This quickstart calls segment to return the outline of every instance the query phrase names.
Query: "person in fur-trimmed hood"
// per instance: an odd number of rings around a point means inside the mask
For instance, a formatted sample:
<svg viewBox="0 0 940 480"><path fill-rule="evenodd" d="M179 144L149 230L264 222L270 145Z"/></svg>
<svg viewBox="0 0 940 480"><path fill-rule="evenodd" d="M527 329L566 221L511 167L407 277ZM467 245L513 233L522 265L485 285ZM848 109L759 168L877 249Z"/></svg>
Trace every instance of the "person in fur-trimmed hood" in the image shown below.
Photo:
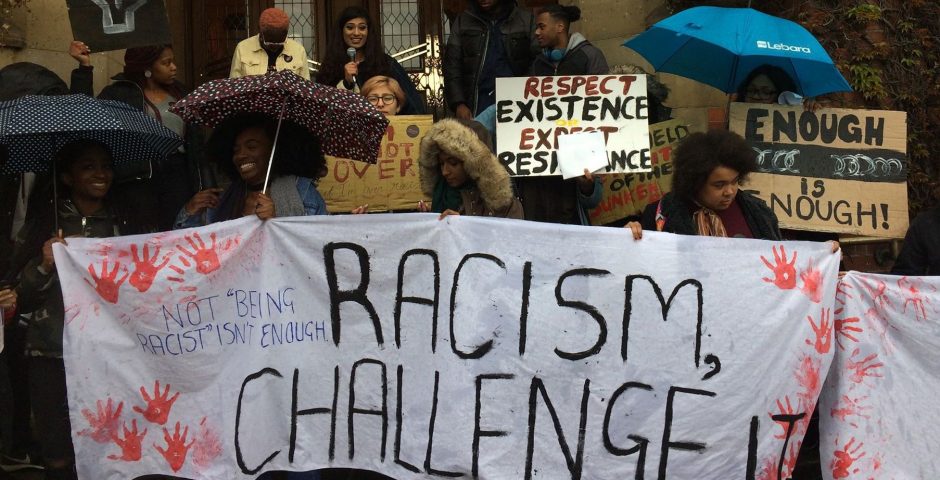
<svg viewBox="0 0 940 480"><path fill-rule="evenodd" d="M514 194L508 173L499 162L489 146L489 135L485 128L477 122L452 119L443 119L433 125L421 141L421 151L419 161L420 182L423 192L432 198L431 211L441 213L441 218L448 215L490 216L520 219L524 217L522 206ZM429 211L422 203L418 207L423 211Z"/></svg>

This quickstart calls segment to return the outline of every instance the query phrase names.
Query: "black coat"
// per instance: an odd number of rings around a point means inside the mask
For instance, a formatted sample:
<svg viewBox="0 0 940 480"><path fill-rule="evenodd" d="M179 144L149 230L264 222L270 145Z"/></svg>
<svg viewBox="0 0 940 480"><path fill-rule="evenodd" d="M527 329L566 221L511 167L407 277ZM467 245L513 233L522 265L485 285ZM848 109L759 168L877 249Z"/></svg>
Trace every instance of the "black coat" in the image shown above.
<svg viewBox="0 0 940 480"><path fill-rule="evenodd" d="M426 103L406 71L394 57L384 53L385 59L384 68L377 71L370 70L367 63L359 63L359 73L356 77L357 85L360 89L369 78L380 75L394 78L399 84L406 98L406 102L398 115L418 115L427 113ZM337 86L340 81L344 81L344 71L343 66L334 66L334 68L321 67L315 78L317 83L333 87ZM345 85L351 89L353 85Z"/></svg>
<svg viewBox="0 0 940 480"><path fill-rule="evenodd" d="M936 208L920 213L911 224L905 237L903 247L890 273L900 275L929 276L940 276L940 208Z"/></svg>
<svg viewBox="0 0 940 480"><path fill-rule="evenodd" d="M462 104L466 105L477 115L477 96L481 73L486 57L488 32L490 21L483 16L475 2L471 2L470 6L453 21L442 63L446 101L451 110ZM506 19L500 25L500 31L506 57L514 76L524 76L538 50L534 40L535 21L532 13L515 5L515 2L506 2L512 10Z"/></svg>
<svg viewBox="0 0 940 480"><path fill-rule="evenodd" d="M657 207L662 203L661 213L666 220L662 232L686 235L699 235L693 219L694 206L687 202L679 199L670 191L660 201L649 204L644 210L641 221L643 229L657 231L656 220ZM778 219L770 208L764 201L748 193L739 190L736 200L741 208L745 220L755 239L772 240L782 240Z"/></svg>

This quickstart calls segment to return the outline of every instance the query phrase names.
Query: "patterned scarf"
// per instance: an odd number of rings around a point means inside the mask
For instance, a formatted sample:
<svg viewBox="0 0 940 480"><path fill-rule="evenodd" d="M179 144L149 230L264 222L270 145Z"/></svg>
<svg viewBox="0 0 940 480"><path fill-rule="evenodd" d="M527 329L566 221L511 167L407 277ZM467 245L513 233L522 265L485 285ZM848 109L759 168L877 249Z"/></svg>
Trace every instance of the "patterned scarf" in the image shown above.
<svg viewBox="0 0 940 480"><path fill-rule="evenodd" d="M693 215L693 219L697 227L698 235L704 236L721 237L727 237L727 233L720 217L712 210L706 207L702 206L699 210L695 211Z"/></svg>

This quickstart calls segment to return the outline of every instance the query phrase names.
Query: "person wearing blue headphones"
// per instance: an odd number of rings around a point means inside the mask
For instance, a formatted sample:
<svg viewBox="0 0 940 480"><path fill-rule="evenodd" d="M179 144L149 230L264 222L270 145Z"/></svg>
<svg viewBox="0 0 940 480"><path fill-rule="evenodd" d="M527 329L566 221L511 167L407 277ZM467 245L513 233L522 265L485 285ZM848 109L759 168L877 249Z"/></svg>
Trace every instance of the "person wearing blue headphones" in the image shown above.
<svg viewBox="0 0 940 480"><path fill-rule="evenodd" d="M575 6L549 5L542 9L536 19L535 37L543 55L537 56L530 68L529 74L533 76L580 75L600 75L609 73L608 64L602 52L585 39L581 33L570 33L570 24L579 20L581 16L581 10Z"/></svg>
<svg viewBox="0 0 940 480"><path fill-rule="evenodd" d="M609 73L609 67L603 53L591 44L579 33L570 34L570 24L580 19L581 13L577 6L548 5L540 11L536 19L535 37L542 53L537 55L530 68L529 76L587 75L603 75ZM585 171L585 176L565 180L560 176L538 176L517 178L517 187L527 220L564 224L575 224L588 225L587 209L596 207L602 196L601 177Z"/></svg>

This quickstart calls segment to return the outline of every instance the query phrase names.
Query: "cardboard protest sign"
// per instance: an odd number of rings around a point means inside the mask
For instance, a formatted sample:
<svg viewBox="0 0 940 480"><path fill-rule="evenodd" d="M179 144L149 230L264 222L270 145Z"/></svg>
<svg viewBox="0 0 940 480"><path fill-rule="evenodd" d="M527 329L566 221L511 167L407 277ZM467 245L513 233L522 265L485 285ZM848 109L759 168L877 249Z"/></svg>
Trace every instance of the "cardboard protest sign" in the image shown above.
<svg viewBox="0 0 940 480"><path fill-rule="evenodd" d="M752 174L746 187L768 203L784 228L898 238L903 237L908 227L906 132L906 113L891 111L824 109L817 112L804 111L802 107L731 103L730 129L744 136L758 154L758 173Z"/></svg>
<svg viewBox="0 0 940 480"><path fill-rule="evenodd" d="M67 0L67 3L73 38L79 39L89 46L93 52L99 52L122 49L139 46L171 44L172 40L164 0Z"/></svg>
<svg viewBox="0 0 940 480"><path fill-rule="evenodd" d="M367 163L327 156L328 175L319 181L318 189L324 197L330 212L347 212L362 205L369 205L369 211L415 210L419 200L427 200L421 190L418 165L421 140L434 121L431 115L416 115L412 116L392 116L381 145L376 165Z"/></svg>
<svg viewBox="0 0 940 480"><path fill-rule="evenodd" d="M602 198L597 207L589 211L589 219L592 225L604 225L634 215L640 215L647 205L658 200L666 193L670 191L673 172L671 155L674 148L678 145L679 141L689 135L690 130L684 122L676 119L649 125L649 134L651 149L650 155L652 172L644 173L612 174L604 177L604 181Z"/></svg>
<svg viewBox="0 0 940 480"><path fill-rule="evenodd" d="M934 452L940 451L940 413L937 409L937 399L940 395L940 378L936 374L940 356L940 277L903 277L850 272L840 282L833 316L836 345L834 360L819 403L821 465L825 479L918 479L937 478L940 473L940 460Z"/></svg>
<svg viewBox="0 0 940 480"><path fill-rule="evenodd" d="M271 469L302 471L329 466L371 469L398 479L417 479L444 473L479 478L714 478L769 479L789 476L832 355L831 313L839 258L823 244L680 236L649 232L637 243L625 231L476 217L415 214L278 218L263 222L251 217L194 229L108 239L75 238L54 247L67 317L64 349L77 467L82 478L131 478L148 473L203 479L247 479Z"/></svg>
<svg viewBox="0 0 940 480"><path fill-rule="evenodd" d="M603 75L597 76L520 77L496 79L497 150L499 159L512 176L530 176L561 175L557 158L558 138L571 133L601 131L605 137L609 164L606 172L639 172L652 170L648 134L648 119L649 111L645 75Z"/></svg>

